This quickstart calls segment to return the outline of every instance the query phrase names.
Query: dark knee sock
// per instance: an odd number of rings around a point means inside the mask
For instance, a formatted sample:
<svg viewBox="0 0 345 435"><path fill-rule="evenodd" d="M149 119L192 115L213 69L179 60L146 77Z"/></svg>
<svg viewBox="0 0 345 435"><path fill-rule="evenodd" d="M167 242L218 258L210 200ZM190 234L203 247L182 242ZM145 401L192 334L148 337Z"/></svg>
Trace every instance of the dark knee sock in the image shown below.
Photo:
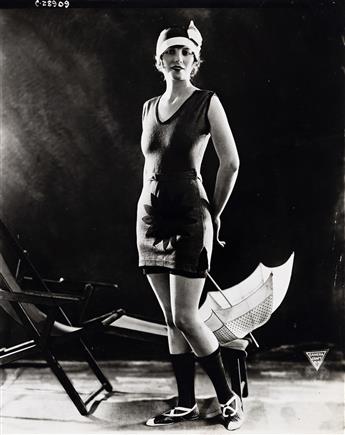
<svg viewBox="0 0 345 435"><path fill-rule="evenodd" d="M178 395L178 405L183 407L192 408L195 404L195 358L192 352L177 354L170 354L171 360L177 383Z"/></svg>
<svg viewBox="0 0 345 435"><path fill-rule="evenodd" d="M209 355L202 357L196 357L199 363L205 371L211 380L215 389L218 399L221 404L225 404L233 394L233 393L227 381L224 367L221 356L220 345L215 352Z"/></svg>

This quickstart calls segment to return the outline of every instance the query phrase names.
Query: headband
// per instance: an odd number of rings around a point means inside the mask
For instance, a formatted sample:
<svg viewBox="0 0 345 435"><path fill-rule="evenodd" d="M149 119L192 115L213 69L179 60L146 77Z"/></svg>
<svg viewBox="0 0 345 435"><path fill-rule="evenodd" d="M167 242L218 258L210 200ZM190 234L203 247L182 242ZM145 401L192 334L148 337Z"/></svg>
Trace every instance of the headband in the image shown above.
<svg viewBox="0 0 345 435"><path fill-rule="evenodd" d="M202 42L202 37L199 31L195 26L193 21L191 20L188 28L178 27L171 27L163 30L160 34L157 41L156 50L156 55L158 59L169 47L174 46L180 45L188 47L195 55L199 59Z"/></svg>

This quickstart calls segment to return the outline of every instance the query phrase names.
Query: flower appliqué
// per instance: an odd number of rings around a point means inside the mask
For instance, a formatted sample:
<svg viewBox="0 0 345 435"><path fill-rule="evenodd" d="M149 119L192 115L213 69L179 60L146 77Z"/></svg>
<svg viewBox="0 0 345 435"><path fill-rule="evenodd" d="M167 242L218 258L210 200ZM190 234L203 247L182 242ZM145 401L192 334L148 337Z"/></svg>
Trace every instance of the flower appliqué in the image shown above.
<svg viewBox="0 0 345 435"><path fill-rule="evenodd" d="M195 214L195 207L189 203L183 194L172 196L165 192L157 196L151 193L151 204L144 204L144 208L147 214L141 219L149 226L145 236L154 239L153 246L155 246L162 242L164 251L175 250L177 244L182 237L191 235L192 227L198 220Z"/></svg>

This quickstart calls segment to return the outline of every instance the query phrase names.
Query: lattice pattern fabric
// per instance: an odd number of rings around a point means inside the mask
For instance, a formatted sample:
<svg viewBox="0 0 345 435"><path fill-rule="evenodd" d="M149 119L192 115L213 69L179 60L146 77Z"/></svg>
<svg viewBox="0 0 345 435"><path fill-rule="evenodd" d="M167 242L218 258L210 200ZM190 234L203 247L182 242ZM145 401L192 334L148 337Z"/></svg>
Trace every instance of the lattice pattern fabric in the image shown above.
<svg viewBox="0 0 345 435"><path fill-rule="evenodd" d="M211 280L217 289L217 292L208 292L205 302L200 308L200 312L205 323L215 335L219 341L223 346L237 339L241 339L267 322L273 313L281 303L286 294L291 276L294 254L292 253L288 261L281 265L270 269L260 263L256 270L246 279L237 285L222 290L209 274Z"/></svg>
<svg viewBox="0 0 345 435"><path fill-rule="evenodd" d="M215 331L214 332L215 335L221 345L224 344L229 343L229 342L234 340L238 337L231 332L228 327L224 325L222 327Z"/></svg>
<svg viewBox="0 0 345 435"><path fill-rule="evenodd" d="M212 314L205 321L206 325L213 331L220 344L225 345L234 340L243 338L249 333L262 325L268 321L273 311L273 274L271 273L265 282L264 282L253 291L248 290L248 296L240 301L235 305L231 305L227 298L226 291L222 292L222 294L229 304L226 308L224 306L220 307L219 304L209 303ZM215 302L209 293L208 299Z"/></svg>
<svg viewBox="0 0 345 435"><path fill-rule="evenodd" d="M270 317L272 312L273 302L273 295L269 295L264 301L254 308L236 319L226 323L226 326L232 334L238 338L242 338L254 329L262 325L268 321Z"/></svg>

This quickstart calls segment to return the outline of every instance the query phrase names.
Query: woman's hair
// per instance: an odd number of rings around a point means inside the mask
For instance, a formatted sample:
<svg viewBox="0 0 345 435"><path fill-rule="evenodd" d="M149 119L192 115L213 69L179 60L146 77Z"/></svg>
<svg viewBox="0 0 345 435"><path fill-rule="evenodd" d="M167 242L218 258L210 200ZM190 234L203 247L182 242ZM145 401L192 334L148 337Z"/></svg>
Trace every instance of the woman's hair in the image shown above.
<svg viewBox="0 0 345 435"><path fill-rule="evenodd" d="M194 53L194 63L193 68L190 75L191 78L195 77L199 70L201 63L203 63L203 61L200 57L198 58L197 58ZM162 61L163 53L158 59L156 55L155 57L155 66L158 71L163 74Z"/></svg>

